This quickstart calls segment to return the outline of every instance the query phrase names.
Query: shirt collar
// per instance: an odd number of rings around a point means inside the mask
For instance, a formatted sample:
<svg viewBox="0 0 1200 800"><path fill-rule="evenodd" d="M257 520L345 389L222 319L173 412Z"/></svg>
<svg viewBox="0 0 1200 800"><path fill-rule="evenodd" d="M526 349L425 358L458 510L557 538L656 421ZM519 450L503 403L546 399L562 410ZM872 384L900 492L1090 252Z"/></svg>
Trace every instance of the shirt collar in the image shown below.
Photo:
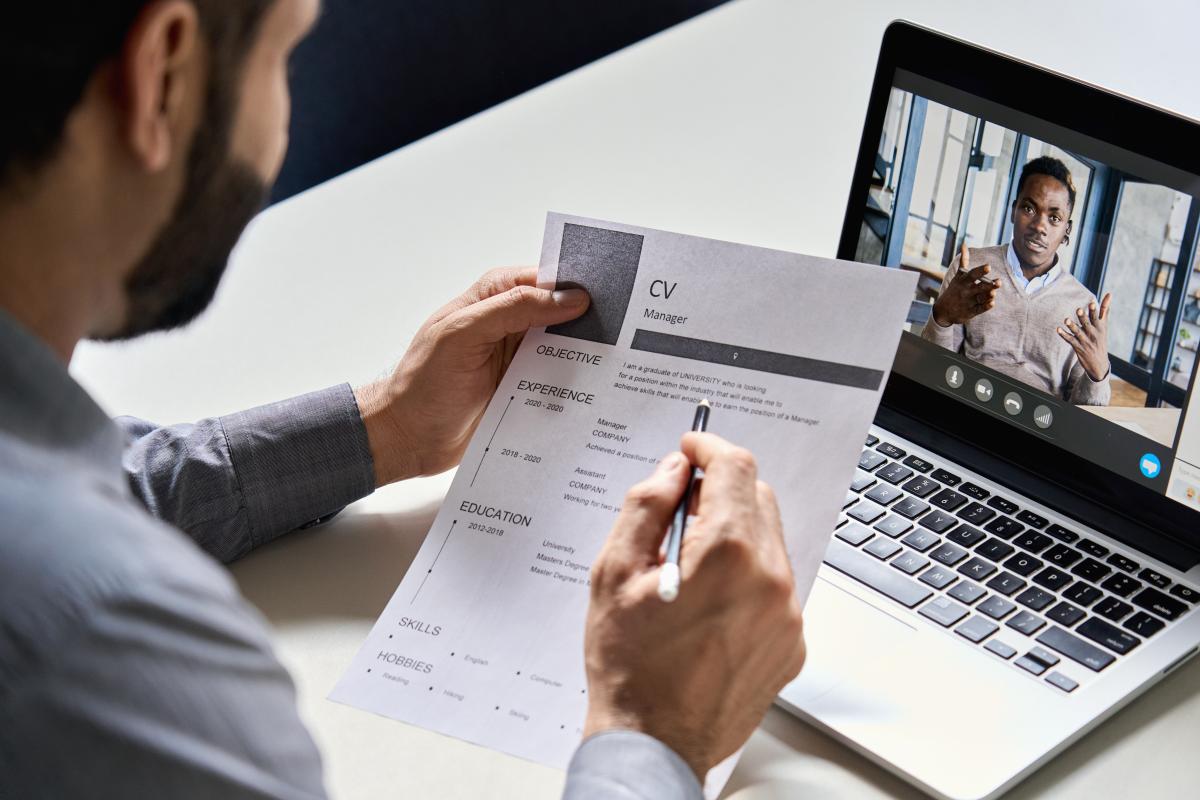
<svg viewBox="0 0 1200 800"><path fill-rule="evenodd" d="M1050 285L1058 278L1062 271L1060 260L1055 256L1055 262L1051 269L1042 275L1032 279L1026 279L1013 245L1010 241L1006 255L1006 260L1014 279L1019 287L1028 294L1032 294L1041 289Z"/></svg>
<svg viewBox="0 0 1200 800"><path fill-rule="evenodd" d="M120 462L124 440L120 431L81 386L71 377L67 368L49 347L0 308L0 372L3 376L3 386L0 390L0 431L38 450L58 452L79 459L103 473L114 486L121 484Z"/></svg>

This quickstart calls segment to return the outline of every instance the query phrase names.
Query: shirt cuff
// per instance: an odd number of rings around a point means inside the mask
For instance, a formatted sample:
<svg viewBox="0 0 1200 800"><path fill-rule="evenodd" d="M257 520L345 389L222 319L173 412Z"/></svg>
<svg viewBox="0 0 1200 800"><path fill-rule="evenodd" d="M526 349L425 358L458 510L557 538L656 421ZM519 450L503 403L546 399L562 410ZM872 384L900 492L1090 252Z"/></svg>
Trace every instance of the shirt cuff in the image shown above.
<svg viewBox="0 0 1200 800"><path fill-rule="evenodd" d="M255 548L289 531L324 521L345 506L371 493L374 488L374 467L365 430L354 395L347 383L338 386L219 418L246 510L252 544Z"/></svg>
<svg viewBox="0 0 1200 800"><path fill-rule="evenodd" d="M585 740L576 751L569 766L563 800L596 800L603 798L621 800L703 800L701 784L689 766L669 747L651 736L633 731L616 730L599 733Z"/></svg>

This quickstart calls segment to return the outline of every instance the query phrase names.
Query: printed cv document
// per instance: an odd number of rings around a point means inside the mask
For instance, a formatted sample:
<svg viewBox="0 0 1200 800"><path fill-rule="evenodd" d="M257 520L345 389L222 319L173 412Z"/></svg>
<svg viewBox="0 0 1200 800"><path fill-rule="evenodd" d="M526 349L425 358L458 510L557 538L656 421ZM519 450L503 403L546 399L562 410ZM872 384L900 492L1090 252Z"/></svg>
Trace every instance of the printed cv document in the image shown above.
<svg viewBox="0 0 1200 800"><path fill-rule="evenodd" d="M538 274L543 287L585 287L593 302L581 319L528 333L483 417L423 546L363 646L332 693L331 699L545 764L565 768L580 739L587 703L582 644L591 565L615 520L627 488L646 477L689 428L698 402L706 397L712 406L709 430L754 452L763 478L776 489L798 592L806 598L830 537L893 360L916 280L915 274L610 223L550 214Z"/></svg>

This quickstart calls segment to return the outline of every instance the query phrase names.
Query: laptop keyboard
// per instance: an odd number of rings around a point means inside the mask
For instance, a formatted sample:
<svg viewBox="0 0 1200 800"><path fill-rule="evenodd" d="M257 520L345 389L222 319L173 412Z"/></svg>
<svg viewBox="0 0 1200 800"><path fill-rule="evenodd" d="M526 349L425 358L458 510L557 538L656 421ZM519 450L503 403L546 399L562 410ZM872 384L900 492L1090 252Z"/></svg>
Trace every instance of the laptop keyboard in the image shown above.
<svg viewBox="0 0 1200 800"><path fill-rule="evenodd" d="M953 465L940 466L935 457L908 453L904 447L872 435L867 440L824 563L923 617L928 623L954 632L966 646L976 646L1068 694L1189 612L1200 599L1200 591L1045 517L1023 499L993 491L955 474Z"/></svg>

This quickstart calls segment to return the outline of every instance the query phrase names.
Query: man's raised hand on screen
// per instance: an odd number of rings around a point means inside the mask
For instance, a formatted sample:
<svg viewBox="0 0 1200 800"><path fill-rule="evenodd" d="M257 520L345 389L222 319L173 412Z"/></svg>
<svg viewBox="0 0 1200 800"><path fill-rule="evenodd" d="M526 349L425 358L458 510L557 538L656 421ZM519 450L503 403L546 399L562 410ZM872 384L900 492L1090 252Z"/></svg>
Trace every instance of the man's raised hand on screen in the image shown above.
<svg viewBox="0 0 1200 800"><path fill-rule="evenodd" d="M1087 309L1077 308L1075 312L1076 322L1067 317L1056 330L1059 336L1065 340L1073 349L1080 363L1092 381L1098 382L1107 377L1110 367L1107 349L1107 329L1111 296L1111 292L1105 294L1098 307L1094 301L1090 303Z"/></svg>
<svg viewBox="0 0 1200 800"><path fill-rule="evenodd" d="M943 327L964 323L995 306L998 282L985 279L991 268L986 264L970 269L968 249L964 242L961 249L961 254L957 273L945 287L934 304L932 313L935 323Z"/></svg>

